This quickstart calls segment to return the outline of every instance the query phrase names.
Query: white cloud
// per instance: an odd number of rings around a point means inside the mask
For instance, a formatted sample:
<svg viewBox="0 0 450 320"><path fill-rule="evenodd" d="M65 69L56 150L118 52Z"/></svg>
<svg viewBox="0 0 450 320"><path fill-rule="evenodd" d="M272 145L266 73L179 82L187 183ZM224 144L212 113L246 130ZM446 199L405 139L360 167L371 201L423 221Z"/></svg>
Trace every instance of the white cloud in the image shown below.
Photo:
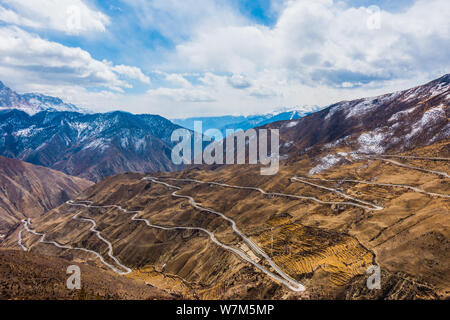
<svg viewBox="0 0 450 320"><path fill-rule="evenodd" d="M144 75L142 71L138 68L124 65L119 65L112 67L112 70L119 74L124 76L130 79L133 79L141 81L143 83L150 84L150 79L148 76Z"/></svg>
<svg viewBox="0 0 450 320"><path fill-rule="evenodd" d="M24 83L30 83L34 82L58 85L77 85L87 87L106 87L120 92L123 88L132 88L131 84L122 79L121 76L138 80L145 83L149 83L149 79L142 72L139 68L121 65L115 66L106 60L100 61L93 58L88 52L78 48L67 47L61 44L43 39L36 35L27 32L17 27L0 27L0 66L5 74Z"/></svg>
<svg viewBox="0 0 450 320"><path fill-rule="evenodd" d="M282 93L278 93L270 87L261 86L251 90L249 93L250 95L258 98L263 99L271 97L275 97L281 94Z"/></svg>
<svg viewBox="0 0 450 320"><path fill-rule="evenodd" d="M49 29L63 32L69 34L77 34L90 32L94 31L99 32L104 32L110 21L109 17L97 10L90 8L83 0L2 0L3 8L0 4L0 20L6 23L40 29Z"/></svg>
<svg viewBox="0 0 450 320"><path fill-rule="evenodd" d="M449 37L450 23L443 11L450 11L450 2L443 0L420 0L408 10L394 14L382 11L382 21L380 30L372 30L367 27L367 21L370 16L366 8L351 8L339 6L332 0L299 0L288 2L273 29L258 25L222 25L212 29L206 28L191 36L190 40L179 44L175 61L181 61L191 69L212 70L219 72L245 73L254 78L259 71L268 69L278 73L283 72L286 79L295 77L303 83L320 81L334 85L340 85L344 82L365 81L400 77L406 78L421 72L436 72L436 66L448 65L450 44Z"/></svg>
<svg viewBox="0 0 450 320"><path fill-rule="evenodd" d="M146 93L150 96L154 96L155 97L168 99L174 102L211 102L216 101L210 91L199 88L192 88L188 89L184 88L159 88L154 90L150 90Z"/></svg>
<svg viewBox="0 0 450 320"><path fill-rule="evenodd" d="M450 2L446 0L417 0L414 5L394 13L382 11L380 29L369 28L368 22L373 12L364 7L354 8L333 0L293 0L284 2L278 9L279 18L273 27L258 25L242 18L224 19L221 12L214 12L215 21L210 23L212 17L202 18L189 28L189 36L179 41L174 52L161 67L180 72L202 72L215 75L232 74L227 81L212 81L209 88L215 96L215 101L207 106L220 111L253 110L258 106L259 110L270 110L275 106L297 104L329 104L340 100L380 94L419 84L448 72L450 45L450 21L445 13L450 11ZM230 86L241 90L227 90ZM171 12L172 17L179 14Z"/></svg>
<svg viewBox="0 0 450 320"><path fill-rule="evenodd" d="M230 85L234 88L237 89L245 89L251 87L251 83L244 75L240 74L233 74L228 80Z"/></svg>
<svg viewBox="0 0 450 320"><path fill-rule="evenodd" d="M376 95L417 85L449 72L450 58L450 23L448 17L450 2L446 0L416 0L413 5L395 12L382 11L380 28L368 28L370 13L366 8L349 7L345 1L321 0L302 0L274 1L277 20L270 27L247 20L230 2L215 0L122 0L134 11L125 13L139 21L142 30L157 31L174 45L174 49L154 64L151 55L147 61L135 61L156 70L151 89L143 94L125 94L120 91L131 86L126 80L130 79L149 84L150 80L139 68L113 64L92 58L88 52L78 48L69 48L28 33L17 28L0 28L0 73L22 85L39 83L61 89L67 96L83 103L90 101L102 108L119 108L134 112L149 112L172 116L264 113L279 107L297 105L325 105L342 100ZM66 21L67 4L82 0L65 0L55 6L58 10L40 10L38 4L60 1L13 1L7 0L5 8L0 7L0 19L12 24L36 28L48 28L70 33ZM87 5L89 12L85 31L104 31L110 19ZM116 90L115 92L90 92L85 89L93 86L100 86ZM45 18L43 12L53 12L52 17ZM70 84L75 89L69 94Z"/></svg>
<svg viewBox="0 0 450 320"><path fill-rule="evenodd" d="M184 88L188 88L192 87L191 83L187 80L186 79L183 75L179 74L167 74L165 79L176 86L179 86Z"/></svg>
<svg viewBox="0 0 450 320"><path fill-rule="evenodd" d="M37 28L41 27L39 23L19 15L15 12L13 11L0 6L0 21L16 25L26 26L28 27Z"/></svg>
<svg viewBox="0 0 450 320"><path fill-rule="evenodd" d="M214 0L185 0L181 1L177 0L122 0L134 9L134 13L138 18L142 27L159 31L163 36L178 42L189 38L200 29L214 28L223 25L231 25L244 21L243 17L232 8L231 2Z"/></svg>

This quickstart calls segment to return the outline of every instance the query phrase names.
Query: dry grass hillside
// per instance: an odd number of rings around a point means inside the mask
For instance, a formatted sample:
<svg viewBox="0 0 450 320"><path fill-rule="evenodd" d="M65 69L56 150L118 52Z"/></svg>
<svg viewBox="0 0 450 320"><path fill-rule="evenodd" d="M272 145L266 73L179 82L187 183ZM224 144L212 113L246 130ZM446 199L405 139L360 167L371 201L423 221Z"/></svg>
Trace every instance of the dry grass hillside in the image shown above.
<svg viewBox="0 0 450 320"><path fill-rule="evenodd" d="M20 223L21 219L38 216L70 199L74 197L82 191L93 184L92 182L76 177L69 176L61 172L23 162L15 159L6 158L0 156L0 235L4 235L15 225Z"/></svg>
<svg viewBox="0 0 450 320"><path fill-rule="evenodd" d="M132 280L100 270L92 266L80 264L82 290L67 290L66 281L69 276L66 272L68 266L72 265L77 262L54 257L42 256L32 253L27 253L14 250L8 250L0 249L0 299L62 299L66 300L71 299L79 300L90 299L108 300L113 299L173 299L177 297L147 285L142 281Z"/></svg>
<svg viewBox="0 0 450 320"><path fill-rule="evenodd" d="M294 161L285 162L276 176L260 176L258 167L240 166L223 166L209 169L199 168L176 173L157 174L153 180L143 180L143 174L126 174L108 178L85 191L76 201L89 201L63 205L43 216L33 218L29 226L35 233L29 232L22 225L4 239L3 245L20 249L18 242L20 231L22 245L32 252L55 256L72 255L78 259L108 270L113 266L129 278L139 279L168 292L187 298L212 299L364 299L444 299L450 296L450 264L449 171L450 143L445 140L396 156L358 156L343 148L321 148L314 157L304 154ZM373 291L366 288L366 270L375 263L382 269L382 289ZM343 162L313 174L309 174L327 155L338 152L345 155ZM107 265L91 252L59 248L55 244L90 249L102 256ZM298 293L284 283L285 278L288 283L302 283L306 290ZM240 235L224 217L234 220ZM112 253L108 251L108 242L113 247ZM204 230L213 234L216 242ZM240 251L241 256L228 248ZM45 242L38 234L45 234ZM125 211L111 205L121 206Z"/></svg>

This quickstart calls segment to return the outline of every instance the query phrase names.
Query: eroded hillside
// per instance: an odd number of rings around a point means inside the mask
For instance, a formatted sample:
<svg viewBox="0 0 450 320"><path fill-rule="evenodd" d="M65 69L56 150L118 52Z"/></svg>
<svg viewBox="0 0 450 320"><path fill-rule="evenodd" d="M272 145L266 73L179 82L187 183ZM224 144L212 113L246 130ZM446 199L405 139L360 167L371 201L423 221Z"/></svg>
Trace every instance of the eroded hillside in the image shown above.
<svg viewBox="0 0 450 320"><path fill-rule="evenodd" d="M41 215L78 195L82 191L94 183L80 178L69 176L61 172L38 166L17 160L7 158L0 156L0 241L2 235L6 235L13 227L18 225L22 219Z"/></svg>

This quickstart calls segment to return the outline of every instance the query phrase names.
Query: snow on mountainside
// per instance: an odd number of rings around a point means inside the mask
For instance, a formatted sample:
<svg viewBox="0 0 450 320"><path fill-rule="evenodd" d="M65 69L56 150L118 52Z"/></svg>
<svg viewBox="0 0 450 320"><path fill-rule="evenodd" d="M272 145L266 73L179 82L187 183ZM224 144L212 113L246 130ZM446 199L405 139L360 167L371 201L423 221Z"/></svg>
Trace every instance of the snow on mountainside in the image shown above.
<svg viewBox="0 0 450 320"><path fill-rule="evenodd" d="M70 103L66 103L59 98L44 95L37 93L33 93L19 94L7 87L0 81L0 110L5 109L16 109L21 110L31 115L35 114L42 111L69 111L74 112L87 113L87 110L78 107Z"/></svg>
<svg viewBox="0 0 450 320"><path fill-rule="evenodd" d="M19 110L0 110L0 155L15 158L61 171L74 176L79 176L94 181L98 181L110 175L127 172L147 172L173 170L181 168L171 162L171 151L173 144L170 139L172 132L180 127L162 117L154 115L135 115L124 112L114 112L102 114L83 114L71 112L54 112L45 111L31 116Z"/></svg>
<svg viewBox="0 0 450 320"><path fill-rule="evenodd" d="M337 153L335 149L345 149L352 154L381 154L391 152L402 152L420 146L426 146L450 137L450 73L440 78L423 85L406 90L374 97L336 103L323 110L294 121L282 121L267 126L273 128L280 128L280 134L283 141L281 150L281 154L288 155L291 160L297 155L318 153L329 150L329 157L323 159L322 163L318 163L318 168L336 164L337 158L345 161L347 155Z"/></svg>
<svg viewBox="0 0 450 320"><path fill-rule="evenodd" d="M42 94L36 93L28 93L22 95L28 102L36 108L36 110L43 111L67 111L74 112L87 113L87 110L78 107L70 103L66 103L62 100L60 98L48 96Z"/></svg>

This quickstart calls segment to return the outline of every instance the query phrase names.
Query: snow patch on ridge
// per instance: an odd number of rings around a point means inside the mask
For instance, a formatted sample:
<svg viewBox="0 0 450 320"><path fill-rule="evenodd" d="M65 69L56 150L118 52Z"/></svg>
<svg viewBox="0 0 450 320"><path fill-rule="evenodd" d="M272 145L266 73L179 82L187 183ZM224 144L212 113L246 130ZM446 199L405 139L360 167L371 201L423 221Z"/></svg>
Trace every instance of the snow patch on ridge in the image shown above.
<svg viewBox="0 0 450 320"><path fill-rule="evenodd" d="M145 137L143 138L138 139L134 142L135 148L135 150L143 150L145 148L146 144Z"/></svg>
<svg viewBox="0 0 450 320"><path fill-rule="evenodd" d="M358 139L358 141L360 145L360 147L358 151L362 153L371 153L380 154L384 153L385 149L382 144L390 135L379 131L375 131L371 132L368 132L361 135Z"/></svg>
<svg viewBox="0 0 450 320"><path fill-rule="evenodd" d="M77 131L77 136L80 137L81 133L89 127L89 124L87 123L76 122L72 123L70 121L69 125L71 128Z"/></svg>
<svg viewBox="0 0 450 320"><path fill-rule="evenodd" d="M110 141L101 138L102 139L96 139L92 141L83 148L83 150L92 149L97 149L103 152L104 151L109 148L108 147L107 143Z"/></svg>
<svg viewBox="0 0 450 320"><path fill-rule="evenodd" d="M350 138L350 136L346 136L344 137L339 139L334 142L326 144L324 146L325 149L329 149L335 147L344 142Z"/></svg>
<svg viewBox="0 0 450 320"><path fill-rule="evenodd" d="M425 112L424 113L421 119L414 124L412 126L413 129L411 131L406 137L408 140L424 130L424 129L428 127L439 119L443 117L444 118L446 118L445 111L443 108L443 104L429 110Z"/></svg>
<svg viewBox="0 0 450 320"><path fill-rule="evenodd" d="M447 90L448 90L449 84L447 83L439 83L437 87L432 88L431 93L432 91L430 98L431 98L440 94L441 94Z"/></svg>
<svg viewBox="0 0 450 320"><path fill-rule="evenodd" d="M294 121L290 122L284 125L285 128L290 128L295 127L298 123L298 121Z"/></svg>
<svg viewBox="0 0 450 320"><path fill-rule="evenodd" d="M289 142L284 143L283 147L288 148L293 145L294 142L293 141L289 141Z"/></svg>
<svg viewBox="0 0 450 320"><path fill-rule="evenodd" d="M398 112L391 116L389 120L387 121L390 122L397 121L403 116L411 113L417 109L417 106L403 111Z"/></svg>
<svg viewBox="0 0 450 320"><path fill-rule="evenodd" d="M346 120L347 119L351 117L365 114L371 111L378 106L372 99L364 99L364 100L353 107L349 110L346 116Z"/></svg>
<svg viewBox="0 0 450 320"><path fill-rule="evenodd" d="M347 101L345 102L343 102L343 103L331 108L328 112L327 117L326 115L325 120L330 120L334 115L334 114L340 110L344 109L349 106L349 102Z"/></svg>
<svg viewBox="0 0 450 320"><path fill-rule="evenodd" d="M356 116L364 115L370 112L374 112L376 109L382 105L390 102L399 96L402 92L395 92L393 93L377 97L368 98L364 99L359 103L352 107L348 112L346 116L346 119Z"/></svg>
<svg viewBox="0 0 450 320"><path fill-rule="evenodd" d="M12 134L15 136L18 137L30 137L34 135L43 130L43 128L37 128L34 125L28 128L22 129L21 129Z"/></svg>
<svg viewBox="0 0 450 320"><path fill-rule="evenodd" d="M343 160L343 159L342 155L338 155L330 154L320 159L320 164L313 168L309 171L308 175L313 175L321 172L331 168ZM345 156L347 155L346 153Z"/></svg>
<svg viewBox="0 0 450 320"><path fill-rule="evenodd" d="M145 137L141 138L125 137L124 137L120 139L120 144L122 148L126 149L132 145L134 146L134 150L139 151L141 151L145 149L146 143Z"/></svg>

